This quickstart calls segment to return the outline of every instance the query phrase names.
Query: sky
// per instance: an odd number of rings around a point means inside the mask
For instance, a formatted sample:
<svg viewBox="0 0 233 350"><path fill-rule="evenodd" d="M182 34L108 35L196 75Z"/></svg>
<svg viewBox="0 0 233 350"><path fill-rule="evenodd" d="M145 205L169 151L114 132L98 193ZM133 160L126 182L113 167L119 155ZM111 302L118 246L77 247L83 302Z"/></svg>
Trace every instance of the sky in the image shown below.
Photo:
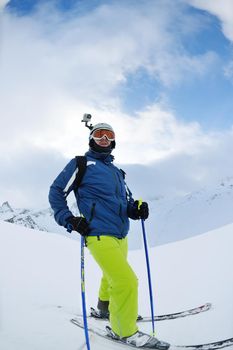
<svg viewBox="0 0 233 350"><path fill-rule="evenodd" d="M116 132L115 162L127 172L127 183L136 197L181 195L216 182L233 175L233 86L233 2L229 0L120 0L116 1L52 0L0 0L0 204L7 200L15 207L48 207L47 195L50 184L70 159L88 151L88 129L80 122L84 113L92 113L92 123L109 122Z"/></svg>

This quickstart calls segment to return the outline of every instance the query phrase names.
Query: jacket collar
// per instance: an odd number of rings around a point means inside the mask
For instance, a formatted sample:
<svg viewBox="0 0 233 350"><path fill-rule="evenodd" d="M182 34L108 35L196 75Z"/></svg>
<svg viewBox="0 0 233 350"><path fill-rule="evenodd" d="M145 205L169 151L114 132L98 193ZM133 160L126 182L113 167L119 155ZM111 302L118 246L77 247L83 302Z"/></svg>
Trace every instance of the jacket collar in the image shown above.
<svg viewBox="0 0 233 350"><path fill-rule="evenodd" d="M86 155L84 156L89 156L89 157L101 160L105 163L108 164L112 162L113 162L114 158L114 156L109 153L104 153L96 152L92 150L90 150L84 154Z"/></svg>

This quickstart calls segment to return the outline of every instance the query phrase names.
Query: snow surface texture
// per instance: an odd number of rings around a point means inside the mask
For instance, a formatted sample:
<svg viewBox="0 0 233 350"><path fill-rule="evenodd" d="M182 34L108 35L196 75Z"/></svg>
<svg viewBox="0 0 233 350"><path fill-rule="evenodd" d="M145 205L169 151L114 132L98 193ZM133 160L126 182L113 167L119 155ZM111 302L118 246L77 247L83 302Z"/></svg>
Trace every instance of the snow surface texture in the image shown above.
<svg viewBox="0 0 233 350"><path fill-rule="evenodd" d="M233 178L229 177L214 186L202 189L184 196L172 198L154 198L153 195L150 199L144 198L144 200L148 200L150 209L150 218L146 223L146 228L149 242L151 246L154 246L187 238L215 229L233 222ZM66 231L55 223L51 209L39 210L17 209L13 209L7 201L0 208L0 219L9 222L44 231L52 232L61 234L73 239L78 239L76 234L67 235ZM131 234L129 240L130 249L136 249L141 248L141 228L140 223L131 221ZM78 213L76 204L71 204L73 197L72 194L69 198L71 211L77 216Z"/></svg>
<svg viewBox="0 0 233 350"><path fill-rule="evenodd" d="M0 350L80 350L84 342L84 335L82 330L73 325L68 321L77 313L81 313L80 282L80 243L62 236L34 230L4 222L0 222ZM233 337L233 281L232 276L233 256L232 252L233 240L233 225L229 225L196 237L149 249L150 256L155 308L155 314L174 312L196 306L208 301L213 303L213 308L209 311L198 315L176 320L156 322L157 337L172 343L180 344L208 342ZM139 278L139 312L143 315L149 315L149 305L144 250L130 251L129 260ZM95 306L100 278L100 270L85 249L87 306ZM91 350L125 349L124 345L112 344L95 336L91 336ZM152 331L150 323L140 324L140 329L148 332Z"/></svg>

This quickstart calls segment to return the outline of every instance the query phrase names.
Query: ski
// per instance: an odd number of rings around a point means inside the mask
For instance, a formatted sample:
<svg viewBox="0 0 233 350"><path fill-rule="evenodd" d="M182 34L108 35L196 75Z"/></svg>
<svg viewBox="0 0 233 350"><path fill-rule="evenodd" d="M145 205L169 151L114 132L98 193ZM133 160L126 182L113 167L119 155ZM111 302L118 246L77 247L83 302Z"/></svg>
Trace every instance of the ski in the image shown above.
<svg viewBox="0 0 233 350"><path fill-rule="evenodd" d="M92 335L96 335L100 337L108 340L113 343L121 345L125 345L127 348L132 349L136 349L137 347L126 343L120 339L116 339L112 337L109 335L109 331L106 329L101 329L97 327L89 326L88 325L88 330ZM77 317L70 320L72 324L73 324L81 328L84 328L83 321L82 317ZM168 346L166 348L157 348L158 350L171 350L171 349L169 346L171 345L166 343ZM149 348L143 347L144 350L149 350ZM158 342L162 345L164 343L162 342ZM109 329L111 328L109 327L108 327Z"/></svg>
<svg viewBox="0 0 233 350"><path fill-rule="evenodd" d="M167 314L155 316L154 320L157 321L170 320L184 317L194 315L207 311L211 309L212 305L211 303L206 303L202 305L197 307L182 311L174 313ZM151 321L151 317L141 317L143 318L139 321L142 322L149 322Z"/></svg>
<svg viewBox="0 0 233 350"><path fill-rule="evenodd" d="M229 338L227 339L203 344L187 345L172 345L171 343L169 350L210 350L221 349L226 347L233 346L233 338ZM89 326L88 328L89 332L95 335L99 336L112 342L124 345L128 348L134 349L137 348L124 342L120 340L114 339L113 338L109 336L107 331L99 328L97 327ZM70 320L72 324L73 324L81 328L84 328L83 323L83 321L81 317L77 317Z"/></svg>
<svg viewBox="0 0 233 350"><path fill-rule="evenodd" d="M172 320L173 319L194 315L207 311L212 307L212 303L206 303L202 305L197 307L175 313L166 314L160 315L155 316L154 321ZM90 313L89 318L94 318L100 320L105 320L105 321L109 318L104 318L100 316L98 310L97 310L93 308L90 309ZM150 322L152 317L148 317L138 316L137 322Z"/></svg>

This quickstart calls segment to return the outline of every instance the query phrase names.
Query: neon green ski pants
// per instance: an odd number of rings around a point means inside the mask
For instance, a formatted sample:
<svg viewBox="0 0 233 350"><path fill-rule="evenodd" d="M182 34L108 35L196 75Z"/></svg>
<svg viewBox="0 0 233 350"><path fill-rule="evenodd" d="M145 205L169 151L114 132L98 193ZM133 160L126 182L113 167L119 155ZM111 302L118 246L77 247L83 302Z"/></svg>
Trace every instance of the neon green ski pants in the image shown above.
<svg viewBox="0 0 233 350"><path fill-rule="evenodd" d="M103 274L99 291L99 298L104 301L109 301L110 322L112 330L121 337L126 337L132 335L138 330L136 322L138 314L138 279L127 261L128 245L127 238L120 239L110 236L103 236L97 237L89 236L87 239L87 246L95 260L101 269Z"/></svg>

